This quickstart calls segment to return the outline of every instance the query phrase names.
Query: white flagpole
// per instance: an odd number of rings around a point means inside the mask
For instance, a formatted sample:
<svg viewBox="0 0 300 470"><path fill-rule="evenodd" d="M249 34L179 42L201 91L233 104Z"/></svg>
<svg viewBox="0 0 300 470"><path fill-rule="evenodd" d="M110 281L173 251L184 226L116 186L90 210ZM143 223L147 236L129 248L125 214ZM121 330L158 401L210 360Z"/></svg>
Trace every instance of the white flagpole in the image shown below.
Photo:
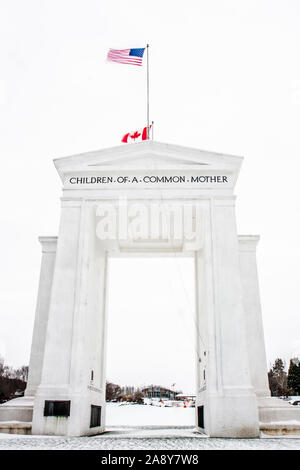
<svg viewBox="0 0 300 470"><path fill-rule="evenodd" d="M150 138L150 134L149 117L149 44L147 44L147 140L151 139Z"/></svg>

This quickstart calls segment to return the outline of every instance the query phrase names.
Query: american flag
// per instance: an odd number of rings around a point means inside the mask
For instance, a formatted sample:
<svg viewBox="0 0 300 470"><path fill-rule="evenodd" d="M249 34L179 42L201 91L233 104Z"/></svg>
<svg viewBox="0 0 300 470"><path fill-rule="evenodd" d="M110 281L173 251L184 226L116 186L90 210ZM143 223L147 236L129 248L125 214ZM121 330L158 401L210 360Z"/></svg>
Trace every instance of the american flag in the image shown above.
<svg viewBox="0 0 300 470"><path fill-rule="evenodd" d="M132 49L128 49L120 50L110 49L107 56L107 60L124 64L129 64L133 65L142 66L143 55L144 53L145 48L134 48Z"/></svg>

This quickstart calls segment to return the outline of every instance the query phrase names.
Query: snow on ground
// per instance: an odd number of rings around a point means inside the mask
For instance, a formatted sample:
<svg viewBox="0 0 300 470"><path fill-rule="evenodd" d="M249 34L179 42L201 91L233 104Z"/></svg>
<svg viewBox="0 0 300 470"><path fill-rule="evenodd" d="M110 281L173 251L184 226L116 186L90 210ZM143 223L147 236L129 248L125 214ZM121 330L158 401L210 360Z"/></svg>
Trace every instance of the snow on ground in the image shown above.
<svg viewBox="0 0 300 470"><path fill-rule="evenodd" d="M106 412L106 426L122 426L126 425L135 426L195 426L195 408L171 407L164 407L145 405L139 405L135 404L129 405L125 405L117 403L107 403Z"/></svg>
<svg viewBox="0 0 300 470"><path fill-rule="evenodd" d="M234 450L300 450L300 439L225 439L190 437L154 438L107 438L105 434L101 436L72 438L58 437L47 437L39 438L35 436L16 436L12 439L0 434L0 450L8 449L13 450L38 450L42 449L53 450L148 450L215 450L219 449Z"/></svg>
<svg viewBox="0 0 300 470"><path fill-rule="evenodd" d="M38 436L26 435L0 434L0 450L11 449L19 450L38 449L61 450L65 449L74 450L159 450L196 450L235 449L286 450L291 449L300 450L300 439L290 437L286 438L242 439L223 439L209 438L196 432L194 426L194 408L176 408L134 405L107 404L107 428L108 432L101 435L90 437L77 437L70 438L55 436Z"/></svg>

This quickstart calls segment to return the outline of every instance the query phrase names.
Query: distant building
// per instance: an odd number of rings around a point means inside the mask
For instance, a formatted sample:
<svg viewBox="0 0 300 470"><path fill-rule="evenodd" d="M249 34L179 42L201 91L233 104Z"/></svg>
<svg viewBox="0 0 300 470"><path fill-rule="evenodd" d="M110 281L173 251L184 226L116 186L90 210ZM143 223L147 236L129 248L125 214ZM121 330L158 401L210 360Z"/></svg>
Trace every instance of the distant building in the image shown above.
<svg viewBox="0 0 300 470"><path fill-rule="evenodd" d="M156 385L151 385L142 389L142 392L145 398L152 398L169 399L174 400L176 395L180 392L171 389Z"/></svg>
<svg viewBox="0 0 300 470"><path fill-rule="evenodd" d="M175 396L175 400L184 401L195 401L196 399L196 395L194 394L185 394L179 393Z"/></svg>

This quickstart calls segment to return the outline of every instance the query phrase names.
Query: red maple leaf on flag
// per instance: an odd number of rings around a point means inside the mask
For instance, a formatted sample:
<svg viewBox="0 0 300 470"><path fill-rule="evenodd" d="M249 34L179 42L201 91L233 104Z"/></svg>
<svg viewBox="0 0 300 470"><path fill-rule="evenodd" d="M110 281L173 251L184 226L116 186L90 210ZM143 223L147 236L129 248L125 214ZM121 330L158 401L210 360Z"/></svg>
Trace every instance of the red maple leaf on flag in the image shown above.
<svg viewBox="0 0 300 470"><path fill-rule="evenodd" d="M134 141L140 137L141 135L141 139L139 140L145 141L143 140L148 140L147 131L147 127L144 127L142 130L138 131L138 130L133 132L133 133L128 132L128 133L124 135L121 141L124 143L128 143L130 139L133 139ZM149 132L152 127L152 123L149 127Z"/></svg>
<svg viewBox="0 0 300 470"><path fill-rule="evenodd" d="M135 131L134 134L130 135L131 138L135 140L137 138L141 135L138 131Z"/></svg>

